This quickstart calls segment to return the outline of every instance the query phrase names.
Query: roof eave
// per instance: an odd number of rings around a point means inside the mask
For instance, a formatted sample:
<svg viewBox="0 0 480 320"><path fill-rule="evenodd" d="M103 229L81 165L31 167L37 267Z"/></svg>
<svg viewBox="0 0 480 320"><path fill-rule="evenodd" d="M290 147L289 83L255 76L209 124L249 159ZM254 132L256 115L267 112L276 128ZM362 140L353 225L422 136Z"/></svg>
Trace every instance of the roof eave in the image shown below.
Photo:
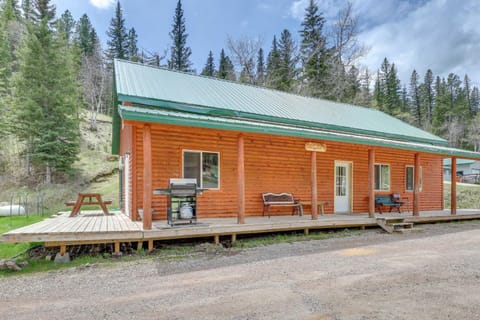
<svg viewBox="0 0 480 320"><path fill-rule="evenodd" d="M152 110L134 107L127 107L119 106L119 111L122 119L126 120L157 123L205 128L269 134L314 139L343 142L350 143L398 149L435 154L460 158L480 160L480 153L473 152L465 150L425 144L383 139L377 137L361 136L350 134L328 132L312 129L305 129L280 125L268 125L245 121L206 116L202 117L193 117L172 112L156 112L156 110Z"/></svg>
<svg viewBox="0 0 480 320"><path fill-rule="evenodd" d="M396 135L376 131L362 130L353 128L296 120L262 115L251 113L209 107L196 105L192 105L170 101L161 100L152 98L140 97L118 93L118 100L124 102L146 106L159 107L172 110L191 113L211 116L230 117L238 117L246 119L265 121L279 124L283 124L301 126L309 128L328 130L349 133L373 136L378 137L392 139L409 142L414 142L425 143L440 146L448 146L448 141L441 139L435 140L416 138L410 136Z"/></svg>

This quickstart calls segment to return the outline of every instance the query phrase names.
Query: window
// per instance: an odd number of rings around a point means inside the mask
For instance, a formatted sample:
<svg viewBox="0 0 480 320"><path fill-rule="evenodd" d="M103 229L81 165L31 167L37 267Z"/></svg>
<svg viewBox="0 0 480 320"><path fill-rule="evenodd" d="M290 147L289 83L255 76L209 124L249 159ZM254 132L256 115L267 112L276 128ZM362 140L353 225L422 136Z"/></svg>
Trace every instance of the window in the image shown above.
<svg viewBox="0 0 480 320"><path fill-rule="evenodd" d="M209 189L219 189L219 153L213 152L191 151L183 151L183 178L195 178L200 188Z"/></svg>
<svg viewBox="0 0 480 320"><path fill-rule="evenodd" d="M414 166L406 166L405 177L405 190L408 191L414 191ZM422 189L422 167L420 167L420 180L419 191L423 190Z"/></svg>
<svg viewBox="0 0 480 320"><path fill-rule="evenodd" d="M375 164L374 177L375 186L374 187L376 191L389 191L390 189L390 165L382 164Z"/></svg>

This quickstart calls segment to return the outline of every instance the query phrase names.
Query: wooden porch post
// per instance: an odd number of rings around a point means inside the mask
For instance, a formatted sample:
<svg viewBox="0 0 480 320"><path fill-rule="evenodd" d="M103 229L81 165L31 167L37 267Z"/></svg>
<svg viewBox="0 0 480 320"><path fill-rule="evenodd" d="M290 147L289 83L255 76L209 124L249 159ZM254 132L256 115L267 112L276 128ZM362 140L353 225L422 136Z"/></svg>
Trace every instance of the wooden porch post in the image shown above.
<svg viewBox="0 0 480 320"><path fill-rule="evenodd" d="M456 201L457 200L456 193L456 173L457 169L456 162L456 157L452 157L451 160L451 215L456 215L457 204Z"/></svg>
<svg viewBox="0 0 480 320"><path fill-rule="evenodd" d="M368 152L368 209L369 217L372 218L375 216L375 205L374 184L374 173L375 169L374 165L375 161L375 150L373 149L369 149Z"/></svg>
<svg viewBox="0 0 480 320"><path fill-rule="evenodd" d="M414 156L414 182L413 203L413 215L415 216L419 216L419 202L420 182L420 156L417 152Z"/></svg>
<svg viewBox="0 0 480 320"><path fill-rule="evenodd" d="M238 180L238 205L237 224L243 224L245 223L244 219L245 215L245 180L244 157L244 136L240 133L237 140L238 154L237 164Z"/></svg>
<svg viewBox="0 0 480 320"><path fill-rule="evenodd" d="M136 150L137 145L136 141L137 135L137 130L136 126L132 126L132 139L131 162L131 194L132 192L131 200L132 220L139 220L138 211L137 198L138 194L137 183L137 148Z"/></svg>
<svg viewBox="0 0 480 320"><path fill-rule="evenodd" d="M316 158L317 152L315 151L311 151L311 205L311 216L312 220L316 220L318 219L317 192L317 156Z"/></svg>
<svg viewBox="0 0 480 320"><path fill-rule="evenodd" d="M151 201L152 199L152 157L151 134L151 129L149 125L145 125L143 128L143 160L144 164L143 177L143 229L151 230L152 225Z"/></svg>

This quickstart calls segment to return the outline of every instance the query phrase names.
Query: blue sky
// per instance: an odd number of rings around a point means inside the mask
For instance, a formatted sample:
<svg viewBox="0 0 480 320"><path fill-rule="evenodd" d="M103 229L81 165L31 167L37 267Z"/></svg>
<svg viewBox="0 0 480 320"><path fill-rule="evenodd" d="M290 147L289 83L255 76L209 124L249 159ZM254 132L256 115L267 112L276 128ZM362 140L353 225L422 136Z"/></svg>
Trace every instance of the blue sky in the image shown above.
<svg viewBox="0 0 480 320"><path fill-rule="evenodd" d="M385 56L396 64L403 84L408 84L410 74L415 67L423 79L426 69L431 68L435 75L447 76L451 71L463 77L466 72L476 85L480 87L480 0L464 0L460 2L452 0L352 0L355 12L359 15L360 39L369 49L368 54L359 62L361 66L375 73ZM226 41L228 34L235 39L244 36L261 39L265 50L269 51L273 35L279 35L286 27L298 40L298 32L308 0L182 0L188 35L188 44L192 49L191 59L195 69L199 72L204 66L209 50L212 50L217 61L221 49L226 47ZM172 19L177 0L120 0L128 29L134 26L139 36L139 47L151 51L163 52L169 48ZM68 8L77 20L84 12L89 16L103 43L106 41L106 33L110 20L114 14L115 0L54 0L58 16ZM319 0L319 7L327 21L326 28L331 25L339 11L345 4L347 0Z"/></svg>

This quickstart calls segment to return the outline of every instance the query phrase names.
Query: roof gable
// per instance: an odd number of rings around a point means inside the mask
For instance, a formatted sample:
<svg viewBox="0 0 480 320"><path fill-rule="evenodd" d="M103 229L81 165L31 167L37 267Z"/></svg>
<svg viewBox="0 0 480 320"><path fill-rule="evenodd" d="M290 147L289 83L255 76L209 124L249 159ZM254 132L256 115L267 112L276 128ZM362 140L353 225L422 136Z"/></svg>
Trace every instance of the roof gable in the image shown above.
<svg viewBox="0 0 480 320"><path fill-rule="evenodd" d="M396 140L422 142L437 145L447 145L446 141L432 134L417 128L377 110L373 109L302 96L250 85L242 84L158 68L121 60L115 60L115 81L118 100L187 112L202 114L211 116L230 117L286 124L305 127L391 138Z"/></svg>

